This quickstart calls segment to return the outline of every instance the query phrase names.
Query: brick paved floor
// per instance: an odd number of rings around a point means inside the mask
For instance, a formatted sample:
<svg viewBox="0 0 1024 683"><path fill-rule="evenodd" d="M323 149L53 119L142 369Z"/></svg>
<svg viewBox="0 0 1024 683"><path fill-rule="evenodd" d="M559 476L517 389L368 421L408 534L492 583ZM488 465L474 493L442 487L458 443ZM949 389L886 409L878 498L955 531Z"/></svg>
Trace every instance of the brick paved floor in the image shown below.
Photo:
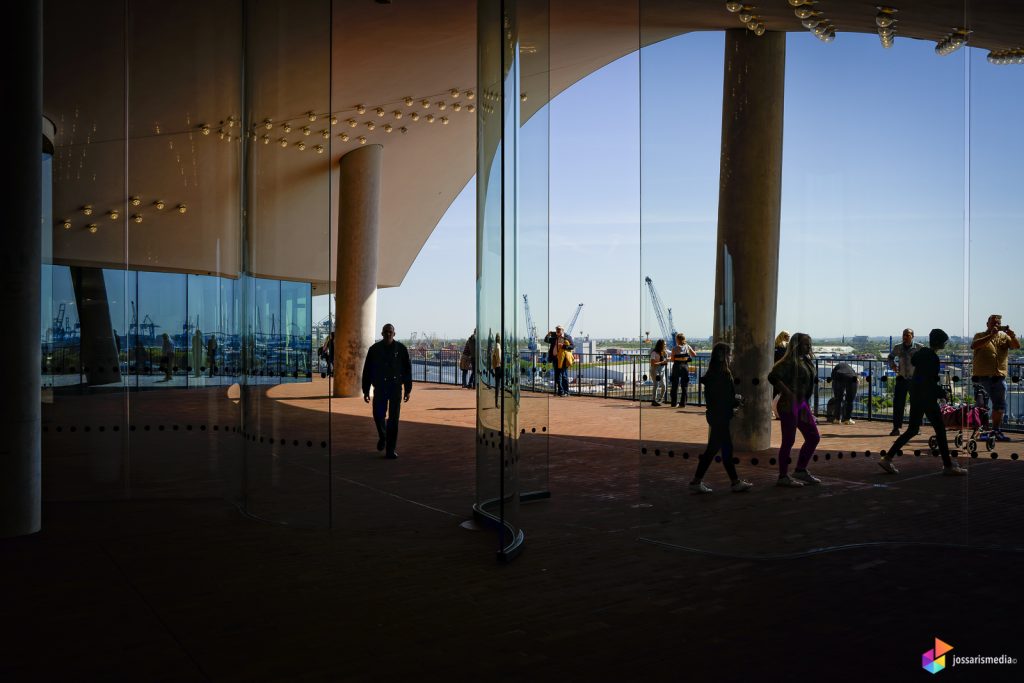
<svg viewBox="0 0 1024 683"><path fill-rule="evenodd" d="M367 407L358 399L324 400L322 383L254 388L240 433L222 429L239 424L238 394L218 389L86 396L58 395L44 413L46 503L42 533L0 542L0 576L7 590L0 607L8 631L0 664L2 680L450 680L534 679L539 680L907 680L921 675L920 656L938 635L964 654L1024 654L1018 643L1022 534L1020 493L1024 463L1007 460L1013 449L1000 448L998 460L970 459L967 479L935 477L938 461L929 455L902 457L899 478L880 473L876 451L889 445L885 425L825 426L816 471L824 485L795 491L774 488L770 454L741 454L741 473L757 484L750 494L691 495L684 489L706 428L698 408L650 414L669 435L642 454L636 404L592 399L536 400L524 410L523 479L546 485L553 497L521 506L520 521L528 536L524 553L509 566L495 563L496 537L489 531L465 528L476 485L473 392L420 384L404 410L398 461L385 461L376 450ZM1020 680L1018 667L956 667L942 674L968 680ZM224 499L241 502L253 514L288 522L275 525L245 518ZM724 490L721 466L713 465L708 482Z"/></svg>

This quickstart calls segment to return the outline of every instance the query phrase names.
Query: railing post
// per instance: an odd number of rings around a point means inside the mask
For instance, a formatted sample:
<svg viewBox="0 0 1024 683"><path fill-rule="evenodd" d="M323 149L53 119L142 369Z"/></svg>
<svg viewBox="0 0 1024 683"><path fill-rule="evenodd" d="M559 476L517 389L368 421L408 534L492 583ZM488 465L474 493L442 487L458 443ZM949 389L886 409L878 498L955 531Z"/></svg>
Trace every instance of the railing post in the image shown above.
<svg viewBox="0 0 1024 683"><path fill-rule="evenodd" d="M873 369L871 365L869 365L868 373L867 377L868 381L868 393L867 416L869 422L872 418L873 412Z"/></svg>
<svg viewBox="0 0 1024 683"><path fill-rule="evenodd" d="M608 365L607 354L605 354L603 363L604 377L604 398L608 398Z"/></svg>

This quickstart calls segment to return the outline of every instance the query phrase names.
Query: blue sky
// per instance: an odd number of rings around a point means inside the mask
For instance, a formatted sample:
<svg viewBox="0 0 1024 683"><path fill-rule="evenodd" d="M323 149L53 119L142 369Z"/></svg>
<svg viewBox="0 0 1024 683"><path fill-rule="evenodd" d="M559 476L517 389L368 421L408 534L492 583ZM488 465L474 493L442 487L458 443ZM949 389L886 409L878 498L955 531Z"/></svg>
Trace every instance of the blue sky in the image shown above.
<svg viewBox="0 0 1024 683"><path fill-rule="evenodd" d="M957 335L981 330L989 312L1002 312L1009 323L1024 326L1024 303L1018 294L1013 258L1019 250L1024 211L1016 200L1023 176L1024 138L1011 131L1024 102L1024 68L990 66L982 50L962 50L947 57L936 57L931 43L898 38L893 49L883 51L876 36L842 33L833 44L822 44L807 33L788 34L778 326L822 336L898 334L908 324L922 332L938 325ZM525 139L548 141L551 161L545 170L535 147L520 170L522 186L536 192L536 178L549 180L550 206L531 200L520 211L526 223L550 213L550 267L532 233L521 242L520 290L529 294L539 328L566 321L580 301L586 305L576 329L601 337L635 336L657 328L642 280L650 274L680 327L692 337L709 337L712 325L721 110L723 34L703 33L681 36L620 59L573 86L550 103L549 110L526 125ZM379 292L377 318L394 322L403 337L413 330L460 338L473 327L475 186L472 181L453 203L400 287Z"/></svg>

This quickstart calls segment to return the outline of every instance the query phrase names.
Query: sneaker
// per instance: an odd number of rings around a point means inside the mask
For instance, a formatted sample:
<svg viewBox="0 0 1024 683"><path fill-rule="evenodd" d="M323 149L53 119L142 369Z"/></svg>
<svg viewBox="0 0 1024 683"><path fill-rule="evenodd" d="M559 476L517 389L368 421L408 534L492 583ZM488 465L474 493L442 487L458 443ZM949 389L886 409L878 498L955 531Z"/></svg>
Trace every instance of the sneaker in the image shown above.
<svg viewBox="0 0 1024 683"><path fill-rule="evenodd" d="M689 484L689 488L691 492L701 494L708 494L713 492L712 488L707 485L702 481L697 481L699 482Z"/></svg>
<svg viewBox="0 0 1024 683"><path fill-rule="evenodd" d="M943 475L948 476L963 476L968 474L968 471L964 468L963 468L958 464L955 463L951 466L947 467L943 467Z"/></svg>
<svg viewBox="0 0 1024 683"><path fill-rule="evenodd" d="M890 474L898 474L899 472L896 466L892 463L892 459L887 456L883 456L878 463L881 468Z"/></svg>
<svg viewBox="0 0 1024 683"><path fill-rule="evenodd" d="M654 407L660 407L662 404L658 402L652 402L651 406Z"/></svg>
<svg viewBox="0 0 1024 683"><path fill-rule="evenodd" d="M822 483L820 479L812 475L805 469L803 470L795 470L793 474L793 478L798 480L807 485L814 485Z"/></svg>
<svg viewBox="0 0 1024 683"><path fill-rule="evenodd" d="M842 424L851 425L853 425L857 423L852 419L848 419L843 421L842 420Z"/></svg>
<svg viewBox="0 0 1024 683"><path fill-rule="evenodd" d="M1005 442L1010 442L1011 438L1007 436L1000 430L993 432L994 438L996 441Z"/></svg>
<svg viewBox="0 0 1024 683"><path fill-rule="evenodd" d="M751 482L741 479L731 485L731 492L742 492L749 491L753 486Z"/></svg>
<svg viewBox="0 0 1024 683"><path fill-rule="evenodd" d="M805 486L802 482L792 478L789 476L780 476L777 481L777 486L784 487L788 487L797 488Z"/></svg>
<svg viewBox="0 0 1024 683"><path fill-rule="evenodd" d="M900 435L901 431L899 428L894 427L890 433L889 432L889 436L896 436Z"/></svg>

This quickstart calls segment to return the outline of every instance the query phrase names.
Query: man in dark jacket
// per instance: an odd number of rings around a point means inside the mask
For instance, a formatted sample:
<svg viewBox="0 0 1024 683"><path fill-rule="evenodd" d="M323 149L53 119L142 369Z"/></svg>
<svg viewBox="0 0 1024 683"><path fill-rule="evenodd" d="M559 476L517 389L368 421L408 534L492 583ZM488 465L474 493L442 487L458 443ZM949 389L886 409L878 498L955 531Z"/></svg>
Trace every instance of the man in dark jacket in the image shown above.
<svg viewBox="0 0 1024 683"><path fill-rule="evenodd" d="M374 389L372 412L379 436L377 447L378 452L386 450L386 458L392 459L397 458L396 447L401 404L410 398L412 387L411 361L407 349L402 343L395 341L395 327L391 324L385 324L382 330L382 340L375 343L368 350L362 374L362 389L365 402L370 402L370 386Z"/></svg>

